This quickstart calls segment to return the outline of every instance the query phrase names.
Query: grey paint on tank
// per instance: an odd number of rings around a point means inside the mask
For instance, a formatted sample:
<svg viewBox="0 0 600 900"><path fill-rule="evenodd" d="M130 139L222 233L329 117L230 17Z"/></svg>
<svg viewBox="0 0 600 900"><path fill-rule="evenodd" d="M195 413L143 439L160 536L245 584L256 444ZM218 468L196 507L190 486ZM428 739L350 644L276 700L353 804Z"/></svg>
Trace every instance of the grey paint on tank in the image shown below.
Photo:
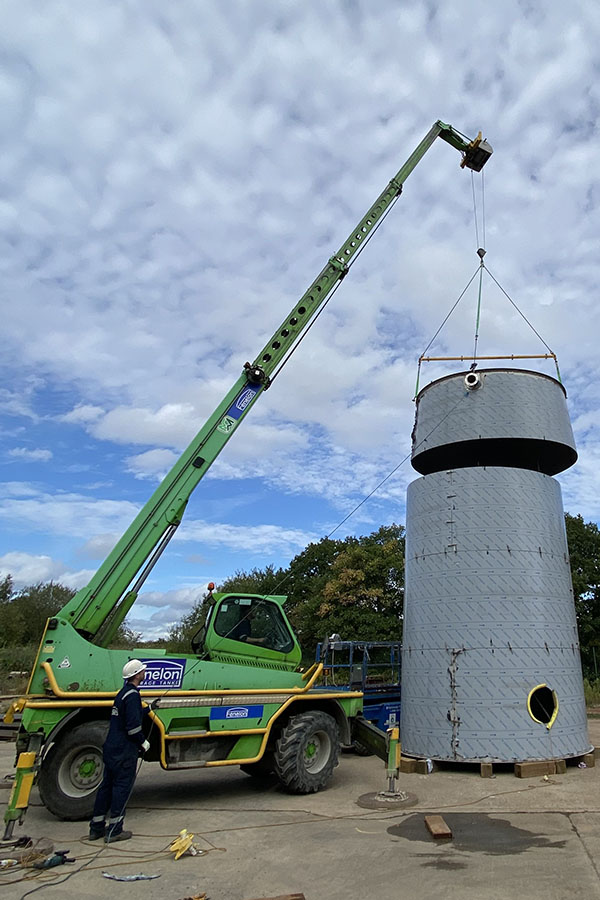
<svg viewBox="0 0 600 900"><path fill-rule="evenodd" d="M538 440L520 412L515 413L515 441L510 440L511 424L498 418L509 407L499 399L496 386L508 385L508 396L536 397L541 405L546 397L555 414L567 418L563 387L545 376L506 370L490 372L490 378L475 391L483 398L474 417L470 394L464 399L459 393L464 374L433 383L418 398L428 397L429 411L447 411L450 387L457 404L456 416L465 413L465 434L472 435L503 435L504 465L448 467L430 473L412 483L408 488L405 611L403 647L403 699L401 717L402 748L407 754L446 760L490 760L503 762L578 756L590 750L578 640L560 486L549 475L523 467L521 436ZM528 708L529 694L542 684L555 693L559 705L553 721L537 722ZM573 441L568 419L545 428L555 446L545 455L556 462L561 455L560 439ZM458 420L445 428L446 436L461 438ZM547 413L538 409L536 422L552 422ZM417 440L423 421L420 409L417 416ZM543 383L540 389L531 387L536 378ZM437 403L436 388L444 395Z"/></svg>

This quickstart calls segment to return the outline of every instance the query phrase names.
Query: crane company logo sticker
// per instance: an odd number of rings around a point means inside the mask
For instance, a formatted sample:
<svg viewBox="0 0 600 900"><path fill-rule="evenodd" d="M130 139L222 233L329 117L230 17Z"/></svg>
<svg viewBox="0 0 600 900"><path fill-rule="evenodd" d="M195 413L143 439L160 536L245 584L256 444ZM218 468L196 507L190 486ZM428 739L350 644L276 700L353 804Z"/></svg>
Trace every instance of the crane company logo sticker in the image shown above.
<svg viewBox="0 0 600 900"><path fill-rule="evenodd" d="M230 434L235 427L237 422L252 401L261 389L259 385L257 388L249 387L245 388L235 401L229 408L217 427L217 429L225 434Z"/></svg>
<svg viewBox="0 0 600 900"><path fill-rule="evenodd" d="M252 706L220 707L211 708L210 719L232 720L235 719L258 719L263 716L264 705L254 705Z"/></svg>
<svg viewBox="0 0 600 900"><path fill-rule="evenodd" d="M258 391L257 389L247 388L241 395L236 402L235 407L241 412L243 412L254 398Z"/></svg>
<svg viewBox="0 0 600 900"><path fill-rule="evenodd" d="M177 689L181 688L185 667L185 660L181 659L142 659L146 666L146 674L144 680L140 686L141 689L148 688L164 688Z"/></svg>
<svg viewBox="0 0 600 900"><path fill-rule="evenodd" d="M223 417L217 429L226 434L229 434L235 428L236 421L227 415Z"/></svg>

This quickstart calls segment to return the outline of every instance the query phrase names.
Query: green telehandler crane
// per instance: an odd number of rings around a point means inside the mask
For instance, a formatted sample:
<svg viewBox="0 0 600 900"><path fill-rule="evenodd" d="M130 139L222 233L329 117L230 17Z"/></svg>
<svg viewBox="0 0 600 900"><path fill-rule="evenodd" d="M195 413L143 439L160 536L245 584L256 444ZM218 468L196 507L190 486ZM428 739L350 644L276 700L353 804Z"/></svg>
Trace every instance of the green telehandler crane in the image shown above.
<svg viewBox="0 0 600 900"><path fill-rule="evenodd" d="M438 137L462 152L462 166L479 172L493 151L480 134L472 141L438 120L306 291L252 363L244 363L243 372L88 583L46 625L25 695L7 713L23 712L17 743L17 781L5 817L8 832L23 817L34 772L42 801L51 813L67 821L89 818L102 772L102 749L113 699L122 684L121 669L127 660L139 656L148 666L141 697L152 704L148 737L151 747L145 757L167 769L239 765L250 774L273 772L290 792L307 793L326 787L337 761L339 743L351 744L353 723L362 711L362 692L333 690L320 684L321 663L302 671L300 646L284 611L285 597L215 593L205 625L192 643L191 652L167 657L165 649L116 650L109 647L146 579L181 522L189 497L259 397L268 387L303 332L348 271L349 265L401 192L405 180Z"/></svg>

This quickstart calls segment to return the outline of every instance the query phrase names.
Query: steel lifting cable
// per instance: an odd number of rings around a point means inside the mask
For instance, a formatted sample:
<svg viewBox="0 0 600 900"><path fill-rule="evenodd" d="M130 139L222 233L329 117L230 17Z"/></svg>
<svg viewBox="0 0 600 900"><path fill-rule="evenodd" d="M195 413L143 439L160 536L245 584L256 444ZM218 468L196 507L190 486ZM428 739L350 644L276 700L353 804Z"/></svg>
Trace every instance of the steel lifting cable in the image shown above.
<svg viewBox="0 0 600 900"><path fill-rule="evenodd" d="M475 173L471 172L471 178L473 209L473 213L477 251L480 261L478 269L472 276L419 358L415 391L415 400L419 390L422 361L427 361L425 355L456 308L477 274L479 272L478 292L475 322L475 329L472 356L472 370L476 367L481 318L483 273L484 269L511 304L547 350L548 354L542 357L532 356L506 356L480 357L484 359L546 358L553 359L556 370L557 379L562 385L562 380L556 355L518 306L484 263L486 252L485 177L482 169L481 174L481 227L482 241L480 246L479 239L480 233L474 177ZM436 359L456 359L464 360L470 357L436 357Z"/></svg>
<svg viewBox="0 0 600 900"><path fill-rule="evenodd" d="M412 449L405 456L352 510L332 529L326 537L326 539L330 538L348 519L356 513L358 509L372 497L410 458L415 450L422 444L426 442L429 438L455 410L463 401L462 396L457 403L444 415L422 439L416 447Z"/></svg>
<svg viewBox="0 0 600 900"><path fill-rule="evenodd" d="M486 252L484 248L478 248L477 252L480 258L479 276L478 295L476 314L475 329L473 355L473 367L475 367L477 358L477 349L479 336L479 332L481 312L482 286L482 281L484 264L483 259Z"/></svg>
<svg viewBox="0 0 600 900"><path fill-rule="evenodd" d="M485 271L546 349L548 353L545 358L551 358L554 362L559 383L562 382L557 356L548 344L485 264L483 258L486 252L483 248L479 248L480 264L471 277L448 313L419 357L415 390L415 399L419 390L421 368L423 361L427 361L426 354L443 328L479 272L478 302L477 306L474 347L472 356L436 357L436 359L473 359L473 368L477 359L477 346L478 342L482 291L482 283L483 269ZM513 354L507 356L481 357L492 359L537 358L528 356L515 357Z"/></svg>
<svg viewBox="0 0 600 900"><path fill-rule="evenodd" d="M556 355L539 333L487 267L484 262L484 257L486 253L485 189L485 175L482 168L481 173L481 196L482 218L482 245L476 250L480 258L480 270L479 289L474 342L473 363L476 364L480 319L482 278L484 269L521 317L548 351L555 363L558 381L562 383L558 362ZM474 183L474 172L471 173L473 193L474 215L477 243L479 244L477 221L477 213Z"/></svg>
<svg viewBox="0 0 600 900"><path fill-rule="evenodd" d="M479 234L477 212L476 197L475 192L474 173L471 169L471 175L472 197L473 202L474 222L476 241L477 248L480 246L479 239ZM482 172L483 175L483 169Z"/></svg>
<svg viewBox="0 0 600 900"><path fill-rule="evenodd" d="M423 359L425 355L436 339L455 310L468 289L480 270L479 266L473 274L440 325L431 339L421 354L419 358L416 384L414 397L416 398L419 390L420 372Z"/></svg>
<svg viewBox="0 0 600 900"><path fill-rule="evenodd" d="M471 171L471 179L474 223L477 251L481 262L473 274L425 348L419 358L414 396L415 400L419 390L421 368L425 355L440 333L479 272L478 299L476 317L473 358L475 364L479 334L481 306L483 261L485 253L485 206L483 201L482 223L483 229L483 247L479 243L479 232L474 177L475 172ZM484 190L483 173L482 169L482 198Z"/></svg>
<svg viewBox="0 0 600 900"><path fill-rule="evenodd" d="M482 231L482 243L479 242L479 235L475 186L474 172L471 169L471 178L473 205L476 242L477 248L481 247L485 250L486 242L485 202L485 173L483 169L481 171L481 209Z"/></svg>
<svg viewBox="0 0 600 900"><path fill-rule="evenodd" d="M488 267L484 265L482 260L482 266L514 308L548 351L549 355L554 361L557 373L557 379L562 385L562 381L557 356L552 350L533 325L527 318L515 302L490 271Z"/></svg>
<svg viewBox="0 0 600 900"><path fill-rule="evenodd" d="M483 241L482 245L485 250L486 244L486 235L485 208L485 173L483 169L481 171L482 199L482 227Z"/></svg>
<svg viewBox="0 0 600 900"><path fill-rule="evenodd" d="M483 171L481 169L482 221L482 230L483 240L481 245L479 242L479 235L474 177L473 171L471 171L472 194L473 200L473 209L475 228L477 249L477 253L480 259L479 275L478 296L476 312L474 343L472 362L473 369L476 365L477 357L477 348L478 344L481 315L482 284L483 270L484 264L483 259L486 253L485 244L485 209Z"/></svg>

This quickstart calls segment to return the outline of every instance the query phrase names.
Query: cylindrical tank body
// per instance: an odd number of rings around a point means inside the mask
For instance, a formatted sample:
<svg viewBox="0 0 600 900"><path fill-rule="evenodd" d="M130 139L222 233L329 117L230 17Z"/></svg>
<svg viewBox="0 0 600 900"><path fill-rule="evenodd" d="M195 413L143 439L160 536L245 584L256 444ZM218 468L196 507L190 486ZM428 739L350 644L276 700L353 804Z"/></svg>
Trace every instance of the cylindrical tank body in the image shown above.
<svg viewBox="0 0 600 900"><path fill-rule="evenodd" d="M444 760L488 760L505 762L577 756L590 750L574 607L560 487L548 474L570 465L576 455L562 386L552 378L535 373L503 369L449 376L428 386L418 396L413 451L414 466L428 474L409 485L407 509L406 584L403 660L402 748L408 754Z"/></svg>

